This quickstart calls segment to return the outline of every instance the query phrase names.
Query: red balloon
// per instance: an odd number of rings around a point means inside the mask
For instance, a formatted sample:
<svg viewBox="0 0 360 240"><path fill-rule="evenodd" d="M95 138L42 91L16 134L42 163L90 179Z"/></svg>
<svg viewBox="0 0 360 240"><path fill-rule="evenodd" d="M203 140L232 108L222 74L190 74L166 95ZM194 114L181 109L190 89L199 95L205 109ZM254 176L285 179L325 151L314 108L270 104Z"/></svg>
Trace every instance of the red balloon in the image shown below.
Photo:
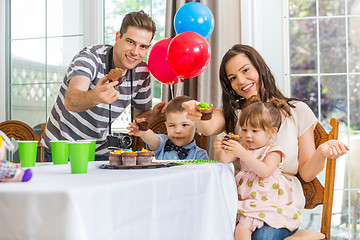
<svg viewBox="0 0 360 240"><path fill-rule="evenodd" d="M207 41L204 37L197 33L193 32L183 32L174 37L170 43L167 53L167 58L170 68L176 73L178 77L183 78L190 78L195 77L204 71L208 64L210 60L211 52L210 47Z"/></svg>
<svg viewBox="0 0 360 240"><path fill-rule="evenodd" d="M150 71L155 78L159 81L163 83L172 85L177 83L178 82L178 78L176 74L169 66L167 60L167 53L168 47L172 39L173 38L166 38L168 39L163 39L154 44L149 54L148 62L148 66Z"/></svg>

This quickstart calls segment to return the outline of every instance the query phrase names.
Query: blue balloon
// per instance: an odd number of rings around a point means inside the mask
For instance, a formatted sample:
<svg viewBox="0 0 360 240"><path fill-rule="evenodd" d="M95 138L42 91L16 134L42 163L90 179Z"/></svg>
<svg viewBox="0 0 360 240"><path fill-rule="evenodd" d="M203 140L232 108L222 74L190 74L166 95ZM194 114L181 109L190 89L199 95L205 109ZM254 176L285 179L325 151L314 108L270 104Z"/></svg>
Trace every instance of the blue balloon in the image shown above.
<svg viewBox="0 0 360 240"><path fill-rule="evenodd" d="M208 39L213 31L215 22L214 17L211 11L208 7L201 3L195 2L191 2L182 6L177 12L174 19L174 26L177 34L190 31L191 32L195 32L201 35L206 39Z"/></svg>

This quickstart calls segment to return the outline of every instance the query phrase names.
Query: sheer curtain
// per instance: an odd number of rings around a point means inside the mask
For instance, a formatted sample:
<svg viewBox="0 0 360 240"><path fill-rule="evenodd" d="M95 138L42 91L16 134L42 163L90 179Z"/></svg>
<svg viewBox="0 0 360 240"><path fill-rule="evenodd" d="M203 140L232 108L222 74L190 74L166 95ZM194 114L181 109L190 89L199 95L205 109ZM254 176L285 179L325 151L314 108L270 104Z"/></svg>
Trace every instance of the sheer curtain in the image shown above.
<svg viewBox="0 0 360 240"><path fill-rule="evenodd" d="M222 103L221 98L221 87L218 79L219 73L218 73L221 60L226 51L231 48L234 44L241 42L240 7L240 0L200 0L196 1L182 0L167 0L165 35L167 38L176 36L176 34L173 23L175 14L180 7L189 2L199 2L207 6L212 12L214 16L215 22L213 33L208 39L211 49L211 59L208 66L203 73L196 77L191 79L185 79L184 84L175 84L175 88L174 93L181 93L178 95L188 95L200 101L211 103L216 107L214 108L221 107ZM163 94L162 98L166 101L170 100L171 96L169 85L164 85L162 90ZM211 158L213 154L212 144L214 137L211 137L209 142L210 156ZM176 89L180 87L182 89Z"/></svg>

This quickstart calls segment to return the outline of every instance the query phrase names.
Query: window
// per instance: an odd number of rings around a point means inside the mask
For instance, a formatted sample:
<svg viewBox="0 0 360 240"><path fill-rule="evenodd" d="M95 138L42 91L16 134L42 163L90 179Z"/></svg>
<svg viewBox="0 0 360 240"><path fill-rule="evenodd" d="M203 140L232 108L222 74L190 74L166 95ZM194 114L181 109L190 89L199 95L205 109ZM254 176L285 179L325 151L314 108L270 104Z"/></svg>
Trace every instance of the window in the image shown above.
<svg viewBox="0 0 360 240"><path fill-rule="evenodd" d="M7 17L6 23L8 31L1 31L1 35L5 32L5 43L8 54L5 58L7 75L5 77L6 81L7 93L6 99L7 113L6 119L13 119L23 121L32 127L40 136L41 132L40 124L46 122L53 106L69 64L74 56L85 46L91 43L100 43L113 44L115 39L115 33L119 30L122 19L126 13L142 9L154 18L158 30L152 43L164 38L166 2L159 0L143 0L139 1L129 0L95 0L91 1L77 0L59 0L55 1L45 0L12 0L6 2L4 11ZM154 103L160 102L161 97L161 83L153 79L152 87ZM122 114L114 127L125 128L130 120L130 114L128 110L127 114ZM99 38L98 33L103 34L103 38Z"/></svg>
<svg viewBox="0 0 360 240"><path fill-rule="evenodd" d="M8 100L10 108L8 118L22 121L33 127L39 124L46 122L50 111L54 103L61 83L66 72L67 67L72 58L83 45L83 34L82 23L83 13L83 0L65 0L57 1L35 0L24 1L18 0L11 0L8 7L10 30L8 36L9 42L7 43L10 50L8 58L9 76L5 79L9 79L9 93ZM79 16L71 19L67 16Z"/></svg>
<svg viewBox="0 0 360 240"><path fill-rule="evenodd" d="M9 21L10 29L7 44L10 50L8 59L9 75L5 78L10 80L8 101L9 103L8 118L23 121L33 127L42 123L46 122L56 98L68 66L75 54L85 46L85 40L90 37L85 35L83 26L85 3L81 0L62 0L58 1L38 0L23 1L19 0L11 0L8 5ZM104 14L103 23L104 27L103 42L107 44L113 44L115 39L115 33L119 30L122 19L126 13L142 9L153 17L156 22L158 30L154 38L153 42L164 38L165 26L165 3L160 0L145 0L141 1L125 0L104 0ZM155 80L152 83L154 102L159 102L161 98L161 83ZM121 116L128 122L130 114Z"/></svg>
<svg viewBox="0 0 360 240"><path fill-rule="evenodd" d="M307 103L318 117L320 121L324 125L329 122L330 118L334 117L341 121L339 138L350 145L351 153L343 157L337 163L335 198L333 208L332 239L355 239L360 236L357 226L359 222L360 184L360 178L356 171L359 169L360 137L360 46L359 38L360 20L360 0L289 0L290 75L291 93L292 97L307 98ZM319 229L320 217L313 221L311 217L307 224L308 228Z"/></svg>

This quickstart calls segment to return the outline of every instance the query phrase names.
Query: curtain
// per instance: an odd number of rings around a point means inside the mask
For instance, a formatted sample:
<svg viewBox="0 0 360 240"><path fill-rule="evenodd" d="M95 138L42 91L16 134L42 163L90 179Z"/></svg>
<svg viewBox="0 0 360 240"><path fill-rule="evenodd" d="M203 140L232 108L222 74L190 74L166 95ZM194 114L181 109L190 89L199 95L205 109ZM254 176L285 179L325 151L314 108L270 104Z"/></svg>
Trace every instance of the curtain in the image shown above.
<svg viewBox="0 0 360 240"><path fill-rule="evenodd" d="M167 0L165 34L166 38L177 36L174 27L174 17L178 9L185 4L189 2L199 2L207 6L213 13L215 22L214 29L208 40L211 50L211 58L209 64L203 73L196 77L191 79L187 79L181 84L175 84L175 88L172 94L178 93L181 95L188 95L199 101L207 102L213 104L215 108L221 107L222 103L221 94L221 88L219 80L219 67L223 56L227 50L231 48L235 44L240 43L241 38L240 11L240 0L200 0L196 1L186 0ZM171 98L170 86L164 84L162 90L162 99L168 102ZM209 138L209 149L210 159L213 155L213 148L212 143L216 136L214 136Z"/></svg>

